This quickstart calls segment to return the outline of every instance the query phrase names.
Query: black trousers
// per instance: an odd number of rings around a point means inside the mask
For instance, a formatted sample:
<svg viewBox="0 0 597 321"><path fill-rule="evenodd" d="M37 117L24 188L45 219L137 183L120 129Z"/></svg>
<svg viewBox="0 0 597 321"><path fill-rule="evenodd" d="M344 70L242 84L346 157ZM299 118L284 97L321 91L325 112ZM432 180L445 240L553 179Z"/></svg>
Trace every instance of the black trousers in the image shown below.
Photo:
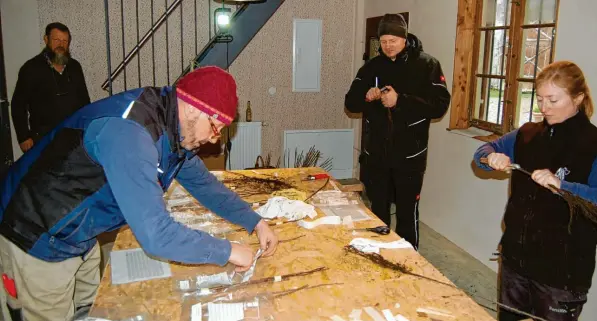
<svg viewBox="0 0 597 321"><path fill-rule="evenodd" d="M587 300L587 293L570 291L554 288L523 276L510 268L506 264L502 264L500 278L500 295L499 302L503 304L531 314L538 317L551 321L577 321L583 307ZM501 306L498 313L498 321L516 321L530 318L511 311Z"/></svg>
<svg viewBox="0 0 597 321"><path fill-rule="evenodd" d="M396 204L396 216L397 220L396 233L412 244L415 249L418 249L419 237L419 206L420 194L423 182L424 172L420 172L402 171L394 169L389 169L386 171L381 171L377 170L371 174L371 181L367 191L367 195L372 204L372 211L388 226L390 226L391 220L390 206L392 202Z"/></svg>

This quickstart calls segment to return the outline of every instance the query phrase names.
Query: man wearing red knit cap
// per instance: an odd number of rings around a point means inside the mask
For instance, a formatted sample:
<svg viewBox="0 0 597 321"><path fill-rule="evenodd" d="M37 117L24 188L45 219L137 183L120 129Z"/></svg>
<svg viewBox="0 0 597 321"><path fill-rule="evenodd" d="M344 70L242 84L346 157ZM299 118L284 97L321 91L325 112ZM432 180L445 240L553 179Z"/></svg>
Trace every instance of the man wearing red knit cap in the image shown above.
<svg viewBox="0 0 597 321"><path fill-rule="evenodd" d="M256 230L264 256L274 254L278 241L276 235L250 206L216 179L194 153L204 143L217 141L224 126L229 125L235 117L238 100L235 81L230 74L217 67L204 67L189 73L174 87L145 87L121 93L85 106L45 136L14 164L0 183L0 255L4 286L10 308L21 311L24 320L67 320L92 305L99 281L100 254L95 236L128 224L139 243L148 254L163 259L189 264L235 264L237 271L246 271L256 255L248 246L213 237L205 232L192 229L173 221L162 198L174 178L207 209L235 224L242 226L250 233Z"/></svg>

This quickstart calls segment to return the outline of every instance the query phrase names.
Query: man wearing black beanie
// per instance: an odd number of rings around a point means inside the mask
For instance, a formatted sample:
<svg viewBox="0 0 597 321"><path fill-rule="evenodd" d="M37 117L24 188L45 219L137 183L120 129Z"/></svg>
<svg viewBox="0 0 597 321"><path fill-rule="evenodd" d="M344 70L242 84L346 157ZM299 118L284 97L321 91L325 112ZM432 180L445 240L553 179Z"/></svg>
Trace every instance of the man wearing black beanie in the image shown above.
<svg viewBox="0 0 597 321"><path fill-rule="evenodd" d="M418 207L426 163L430 120L442 117L448 109L450 97L439 62L433 57L423 51L422 43L416 36L408 33L408 26L401 14L385 14L378 27L378 35L381 43L380 56L371 59L360 69L345 98L345 106L350 112L363 114L369 125L368 142L365 143L360 159L361 166L366 167L367 177L363 178L368 196L372 203L372 211L389 226L391 221L390 212L390 202L396 202L397 225L396 232L412 244L417 250L419 241L418 230L419 213Z"/></svg>

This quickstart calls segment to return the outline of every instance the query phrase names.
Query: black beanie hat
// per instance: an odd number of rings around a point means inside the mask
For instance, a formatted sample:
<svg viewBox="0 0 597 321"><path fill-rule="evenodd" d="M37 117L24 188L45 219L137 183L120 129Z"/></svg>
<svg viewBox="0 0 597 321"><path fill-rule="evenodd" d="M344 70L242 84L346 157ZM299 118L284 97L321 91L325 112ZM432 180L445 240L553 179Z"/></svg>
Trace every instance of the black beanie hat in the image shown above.
<svg viewBox="0 0 597 321"><path fill-rule="evenodd" d="M385 35L390 35L399 37L407 39L408 27L406 22L403 16L399 14L385 14L381 20L378 27L378 37Z"/></svg>

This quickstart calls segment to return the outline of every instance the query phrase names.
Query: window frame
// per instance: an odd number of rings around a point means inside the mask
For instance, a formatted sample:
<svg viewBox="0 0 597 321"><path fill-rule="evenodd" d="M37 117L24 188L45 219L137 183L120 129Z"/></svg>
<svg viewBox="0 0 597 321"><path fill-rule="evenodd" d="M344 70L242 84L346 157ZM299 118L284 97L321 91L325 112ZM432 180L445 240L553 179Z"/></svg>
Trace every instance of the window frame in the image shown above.
<svg viewBox="0 0 597 321"><path fill-rule="evenodd" d="M560 0L556 0L554 23L524 24L527 4L527 0L509 0L507 5L511 6L509 26L483 26L483 7L485 1L465 0L458 0L458 7L456 47L454 62L454 74L452 96L452 106L449 129L465 129L471 127L476 127L500 135L504 134L514 129L518 110L520 86L524 83L533 83L535 78L521 77L521 60L524 56L523 49L525 42L525 30L539 30L537 42L541 40L540 29L554 27L554 35L551 46L550 61L554 60ZM475 118L477 89L478 81L490 81L490 79L500 79L505 80L501 124ZM481 40L485 33L494 32L497 30L506 30L508 37L508 43L504 45L506 64L504 71L504 76L479 73L479 60L484 49L483 58L492 53L492 47L487 45L481 48ZM483 72L488 69L484 60ZM532 113L532 107L528 113Z"/></svg>

